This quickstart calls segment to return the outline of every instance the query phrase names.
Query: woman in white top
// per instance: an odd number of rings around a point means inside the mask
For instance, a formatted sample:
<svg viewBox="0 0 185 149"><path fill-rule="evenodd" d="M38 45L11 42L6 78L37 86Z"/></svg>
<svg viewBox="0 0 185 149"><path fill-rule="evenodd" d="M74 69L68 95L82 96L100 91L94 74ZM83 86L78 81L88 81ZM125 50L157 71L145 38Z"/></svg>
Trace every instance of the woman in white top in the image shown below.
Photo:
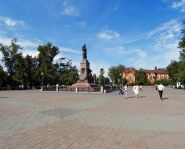
<svg viewBox="0 0 185 149"><path fill-rule="evenodd" d="M138 85L134 86L136 85L133 86L133 91L136 97L137 98L138 98L139 90L140 89Z"/></svg>

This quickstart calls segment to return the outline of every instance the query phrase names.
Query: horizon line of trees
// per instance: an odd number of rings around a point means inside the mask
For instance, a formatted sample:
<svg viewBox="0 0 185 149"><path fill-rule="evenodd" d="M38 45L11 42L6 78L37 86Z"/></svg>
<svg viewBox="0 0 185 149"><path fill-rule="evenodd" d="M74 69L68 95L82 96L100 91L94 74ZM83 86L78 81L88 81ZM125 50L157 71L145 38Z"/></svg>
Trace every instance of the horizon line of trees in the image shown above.
<svg viewBox="0 0 185 149"><path fill-rule="evenodd" d="M54 59L59 53L59 48L55 46L48 42L47 44L39 45L37 49L38 55L34 57L29 55L23 56L23 48L17 44L17 39L13 39L9 45L4 45L0 43L0 51L3 57L1 61L3 62L6 69L6 72L0 64L0 89L17 89L22 88L27 89L40 88L41 86L54 85L58 84L61 85L71 85L77 82L79 76L77 67L72 65L72 61L65 57L60 58L54 63ZM110 84L110 79L101 75L97 76L96 74L93 74L93 79L91 83L102 84Z"/></svg>
<svg viewBox="0 0 185 149"><path fill-rule="evenodd" d="M38 53L38 57L33 57L29 55L23 56L22 52L23 48L19 45L17 44L17 40L13 39L10 44L9 46L1 44L0 45L0 52L1 52L3 56L2 61L5 65L6 71L4 71L2 66L0 66L0 86L1 88L10 89L17 89L20 87L24 87L24 89L40 88L41 85L45 85L45 86L49 84L51 85L55 84L63 84L67 85L72 84L77 81L78 77L78 71L76 67L72 65L71 61L61 61L54 63L54 59L57 54L59 54L59 48L55 46L48 42L47 44L39 45L37 49Z"/></svg>
<svg viewBox="0 0 185 149"><path fill-rule="evenodd" d="M22 52L23 48L17 44L17 40L13 39L9 45L4 45L0 43L0 51L3 56L2 61L6 68L6 72L0 64L0 89L4 88L7 89L18 89L19 86L24 86L24 89L28 89L39 88L43 85L54 85L58 84L63 85L70 85L76 83L78 79L78 70L76 66L73 66L71 60L62 61L58 61L54 63L54 59L59 53L59 48L55 46L48 42L47 44L39 45L37 49L38 53L38 57L33 57L29 55L23 56ZM185 19L183 22L182 37L178 44L178 48L181 48L180 53L179 60L173 61L165 68L169 72L170 80L160 80L154 83L159 83L161 82L166 85L169 84L173 84L178 81L185 84ZM110 83L110 79L113 84L126 84L127 80L122 77L122 73L125 68L125 65L118 64L120 65L110 67L108 71L108 75L110 78L104 76L100 74L98 78L96 74L93 74L93 83L104 85ZM141 69L136 72L136 83L139 84L146 85L150 84L147 79L147 74Z"/></svg>

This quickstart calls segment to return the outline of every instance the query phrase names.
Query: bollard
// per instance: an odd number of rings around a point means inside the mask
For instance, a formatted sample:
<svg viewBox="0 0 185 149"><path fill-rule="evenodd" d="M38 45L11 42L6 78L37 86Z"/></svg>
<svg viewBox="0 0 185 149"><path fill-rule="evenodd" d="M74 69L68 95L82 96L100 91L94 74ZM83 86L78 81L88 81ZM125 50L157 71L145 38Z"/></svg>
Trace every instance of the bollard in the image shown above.
<svg viewBox="0 0 185 149"><path fill-rule="evenodd" d="M78 92L78 87L76 87L75 90L75 92Z"/></svg>
<svg viewBox="0 0 185 149"><path fill-rule="evenodd" d="M60 85L56 84L56 92L59 92L59 86Z"/></svg>
<svg viewBox="0 0 185 149"><path fill-rule="evenodd" d="M104 91L104 89L102 85L101 87L101 93L105 92Z"/></svg>

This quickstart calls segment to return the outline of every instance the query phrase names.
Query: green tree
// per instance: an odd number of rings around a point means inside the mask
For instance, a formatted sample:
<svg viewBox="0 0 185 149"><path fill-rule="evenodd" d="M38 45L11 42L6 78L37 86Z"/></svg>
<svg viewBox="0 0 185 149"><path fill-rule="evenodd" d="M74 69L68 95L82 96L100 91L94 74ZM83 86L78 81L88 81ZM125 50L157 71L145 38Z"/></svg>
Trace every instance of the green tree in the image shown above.
<svg viewBox="0 0 185 149"><path fill-rule="evenodd" d="M147 79L147 75L144 70L140 69L141 70L136 71L135 77L136 81L137 84L142 85L146 85L148 83Z"/></svg>
<svg viewBox="0 0 185 149"><path fill-rule="evenodd" d="M57 68L59 75L60 73L59 78L59 83L65 85L70 85L76 83L78 79L78 71L76 67L77 66L73 66L71 60L66 60L62 61L59 61L61 62L57 63Z"/></svg>
<svg viewBox="0 0 185 149"><path fill-rule="evenodd" d="M105 77L104 80L105 84L110 84L110 78L109 77Z"/></svg>
<svg viewBox="0 0 185 149"><path fill-rule="evenodd" d="M71 69L67 74L68 78L68 84L71 85L77 82L78 77L78 73L76 72L78 72L76 68L74 69L75 68Z"/></svg>
<svg viewBox="0 0 185 149"><path fill-rule="evenodd" d="M126 78L122 78L122 80L121 81L123 85L127 84L128 80Z"/></svg>
<svg viewBox="0 0 185 149"><path fill-rule="evenodd" d="M96 74L93 74L92 78L93 76L93 83L98 84L97 79L97 78Z"/></svg>
<svg viewBox="0 0 185 149"><path fill-rule="evenodd" d="M9 46L1 44L0 45L0 51L2 52L3 56L2 62L3 61L5 65L5 66L7 69L8 75L8 79L7 83L12 87L10 88L16 88L20 83L23 79L24 77L23 70L22 70L18 67L23 64L22 61L22 55L21 50L22 50L21 46L17 44L17 40L15 39L13 39L10 44Z"/></svg>
<svg viewBox="0 0 185 149"><path fill-rule="evenodd" d="M20 85L24 85L25 88L26 84L26 72L25 74L26 70L25 64L25 60L22 55L23 54L18 54L20 55L17 55L15 63L15 74L13 76L13 80L15 80L17 84L16 86Z"/></svg>
<svg viewBox="0 0 185 149"><path fill-rule="evenodd" d="M171 64L170 63L167 67L167 71L168 70L171 81L174 83L177 81L179 81L183 83L185 82L185 67L184 62L180 61L172 61Z"/></svg>
<svg viewBox="0 0 185 149"><path fill-rule="evenodd" d="M117 84L121 83L122 78L122 74L125 67L126 66L120 64L117 66L113 66L109 68L109 70L108 74L111 79L113 83L113 84Z"/></svg>
<svg viewBox="0 0 185 149"><path fill-rule="evenodd" d="M3 59L2 60L5 64L6 69L7 67L7 72L11 75L13 75L15 72L16 63L17 57L21 55L20 49L21 51L22 47L21 49L20 45L17 44L17 40L15 39L14 38L11 42L10 46L5 46L7 45L0 44L0 51L1 51L3 55Z"/></svg>
<svg viewBox="0 0 185 149"><path fill-rule="evenodd" d="M40 82L38 81L41 81L37 78L39 78L39 74L37 72L37 58L35 57L33 58L32 56L28 55L26 55L25 60L25 67L26 83L26 87L30 89L32 89L34 85L36 87L40 86Z"/></svg>
<svg viewBox="0 0 185 149"><path fill-rule="evenodd" d="M158 80L154 83L158 84L162 84L161 83L166 86L172 83L171 82L170 80L162 79L163 80Z"/></svg>
<svg viewBox="0 0 185 149"><path fill-rule="evenodd" d="M172 81L173 80L175 83L178 79L178 76L177 75L179 71L179 66L180 62L176 61L171 61L171 62L167 67L167 69L169 73L169 75Z"/></svg>
<svg viewBox="0 0 185 149"><path fill-rule="evenodd" d="M43 73L43 82L45 85L48 84L56 84L57 68L58 67L54 64L53 63L54 58L59 52L59 51L58 47L54 46L50 43L45 44L47 45L39 45L38 48L38 53L39 51L38 58L38 72L36 73L40 74L40 80L42 79L41 76L42 78L41 74Z"/></svg>
<svg viewBox="0 0 185 149"><path fill-rule="evenodd" d="M105 77L101 74L100 73L99 79L99 83L100 85L104 85L105 83Z"/></svg>
<svg viewBox="0 0 185 149"><path fill-rule="evenodd" d="M183 22L182 34L182 38L180 42L179 40L179 48L181 49L180 54L180 61L181 61L185 62L185 19Z"/></svg>
<svg viewBox="0 0 185 149"><path fill-rule="evenodd" d="M1 88L6 87L7 83L7 73L4 71L2 66L0 64L0 91L1 89Z"/></svg>

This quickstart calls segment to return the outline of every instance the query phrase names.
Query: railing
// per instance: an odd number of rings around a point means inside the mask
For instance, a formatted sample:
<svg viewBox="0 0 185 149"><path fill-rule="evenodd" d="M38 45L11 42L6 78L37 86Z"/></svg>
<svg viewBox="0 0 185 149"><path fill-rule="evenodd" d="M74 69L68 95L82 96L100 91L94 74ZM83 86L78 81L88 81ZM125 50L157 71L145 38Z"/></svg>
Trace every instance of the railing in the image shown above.
<svg viewBox="0 0 185 149"><path fill-rule="evenodd" d="M118 88L114 86L110 86L108 85L103 87L103 88L99 86L95 87L79 87L63 86L56 86L52 85L54 86L44 86L42 91L59 91L57 92L61 91L65 91L78 92L96 92L107 93L112 92L117 90Z"/></svg>
<svg viewBox="0 0 185 149"><path fill-rule="evenodd" d="M44 86L42 91L65 91L80 92L100 92L100 87L78 87L64 86L58 86L58 89L57 86Z"/></svg>
<svg viewBox="0 0 185 149"><path fill-rule="evenodd" d="M74 93L75 90L76 89L68 86L59 86L58 92L59 91L73 91Z"/></svg>

